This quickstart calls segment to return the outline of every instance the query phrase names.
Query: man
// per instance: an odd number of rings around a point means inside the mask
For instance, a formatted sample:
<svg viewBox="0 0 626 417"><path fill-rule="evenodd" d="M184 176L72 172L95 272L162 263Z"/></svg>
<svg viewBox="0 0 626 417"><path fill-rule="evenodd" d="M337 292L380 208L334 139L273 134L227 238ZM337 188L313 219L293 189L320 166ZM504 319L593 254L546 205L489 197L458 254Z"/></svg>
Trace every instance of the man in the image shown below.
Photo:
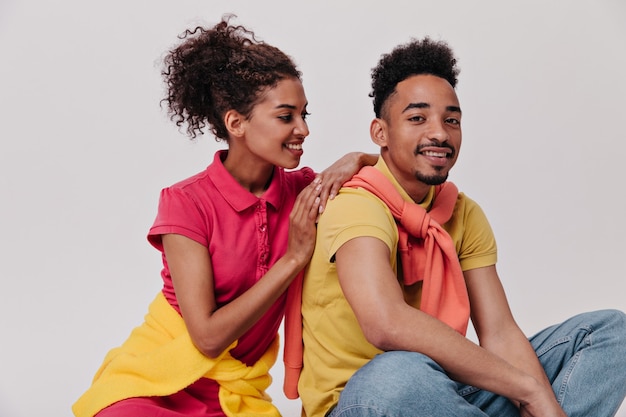
<svg viewBox="0 0 626 417"><path fill-rule="evenodd" d="M319 221L316 249L304 280L302 307L303 323L304 363L298 386L306 416L486 416L598 417L614 415L626 393L626 318L622 312L610 310L583 314L539 333L529 341L515 323L496 269L496 243L482 208L445 180L457 159L461 144L461 109L455 90L458 72L452 51L446 44L425 38L395 48L390 54L384 55L373 72L372 93L375 115L370 128L371 138L382 150L377 166L362 170L327 207ZM464 336L470 315L479 341L479 346Z"/></svg>

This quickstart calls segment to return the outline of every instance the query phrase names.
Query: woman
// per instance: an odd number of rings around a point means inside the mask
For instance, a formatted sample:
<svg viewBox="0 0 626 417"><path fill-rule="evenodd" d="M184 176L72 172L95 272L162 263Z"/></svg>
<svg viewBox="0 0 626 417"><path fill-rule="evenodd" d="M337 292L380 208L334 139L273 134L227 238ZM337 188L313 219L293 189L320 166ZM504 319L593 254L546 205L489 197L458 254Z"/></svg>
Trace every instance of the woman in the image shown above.
<svg viewBox="0 0 626 417"><path fill-rule="evenodd" d="M172 119L193 138L208 126L216 138L227 141L228 151L218 151L207 170L162 190L157 217L147 237L152 245L162 252L164 288L151 305L144 324L134 330L123 345L110 351L89 389L73 406L74 415L106 417L133 416L193 416L280 415L265 392L271 380L268 371L276 359L278 344L277 332L285 311L286 289L311 258L315 237L315 221L327 198L334 196L341 184L365 164L374 164L376 157L357 153L347 155L317 177L310 168L287 172L299 165L304 140L309 133L306 122L307 102L299 72L291 59L277 48L256 40L253 33L241 26L232 26L227 17L211 29L198 28L186 32L182 43L166 56L163 75L169 90L165 101Z"/></svg>

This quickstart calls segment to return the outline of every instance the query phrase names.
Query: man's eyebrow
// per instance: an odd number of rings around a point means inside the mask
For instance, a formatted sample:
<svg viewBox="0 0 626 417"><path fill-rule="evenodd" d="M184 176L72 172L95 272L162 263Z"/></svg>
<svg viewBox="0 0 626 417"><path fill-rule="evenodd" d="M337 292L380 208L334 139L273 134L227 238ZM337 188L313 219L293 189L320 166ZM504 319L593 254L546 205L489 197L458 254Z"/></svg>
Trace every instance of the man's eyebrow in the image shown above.
<svg viewBox="0 0 626 417"><path fill-rule="evenodd" d="M416 108L421 109L426 109L431 107L429 103L423 102L418 102L416 103L411 103L407 106L403 110L402 112L406 112L408 110ZM458 106L447 106L446 109L447 112L455 112L462 113L460 107Z"/></svg>
<svg viewBox="0 0 626 417"><path fill-rule="evenodd" d="M406 112L408 110L416 108L420 109L429 108L430 108L430 104L423 102L419 102L417 103L410 103L409 105L404 108L402 112Z"/></svg>

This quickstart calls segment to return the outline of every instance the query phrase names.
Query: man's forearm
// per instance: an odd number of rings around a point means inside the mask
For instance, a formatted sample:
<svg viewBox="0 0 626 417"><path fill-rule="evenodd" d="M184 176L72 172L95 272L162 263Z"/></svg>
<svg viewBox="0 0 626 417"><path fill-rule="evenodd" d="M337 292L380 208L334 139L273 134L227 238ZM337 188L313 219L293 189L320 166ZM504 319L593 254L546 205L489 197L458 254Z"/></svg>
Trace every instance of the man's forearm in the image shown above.
<svg viewBox="0 0 626 417"><path fill-rule="evenodd" d="M481 341L481 346L503 359L523 372L532 376L540 383L552 392L552 388L543 368L538 359L535 351L526 337L517 326L516 326L493 337L489 340Z"/></svg>
<svg viewBox="0 0 626 417"><path fill-rule="evenodd" d="M380 326L380 333L393 334L384 345L378 346L384 350L405 350L419 352L429 356L444 368L451 378L504 396L512 399L521 400L537 390L540 385L533 374L516 365L523 362L522 358L514 364L497 353L477 345L438 320L418 311L413 310L409 306L405 315L397 314L392 316L404 318L393 323L388 323L384 326ZM429 335L422 337L416 337L414 332L409 329L420 329L420 335Z"/></svg>

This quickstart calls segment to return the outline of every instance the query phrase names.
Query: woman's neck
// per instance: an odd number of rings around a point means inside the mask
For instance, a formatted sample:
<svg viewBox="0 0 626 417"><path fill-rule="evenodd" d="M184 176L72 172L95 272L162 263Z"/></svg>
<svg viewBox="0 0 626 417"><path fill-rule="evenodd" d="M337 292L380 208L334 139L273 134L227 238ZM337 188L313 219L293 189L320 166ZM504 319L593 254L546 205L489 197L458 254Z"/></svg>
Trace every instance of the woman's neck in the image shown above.
<svg viewBox="0 0 626 417"><path fill-rule="evenodd" d="M257 196L261 196L267 189L270 185L275 166L265 161L255 160L249 157L244 157L238 156L236 152L229 151L223 163L225 168L242 187Z"/></svg>

